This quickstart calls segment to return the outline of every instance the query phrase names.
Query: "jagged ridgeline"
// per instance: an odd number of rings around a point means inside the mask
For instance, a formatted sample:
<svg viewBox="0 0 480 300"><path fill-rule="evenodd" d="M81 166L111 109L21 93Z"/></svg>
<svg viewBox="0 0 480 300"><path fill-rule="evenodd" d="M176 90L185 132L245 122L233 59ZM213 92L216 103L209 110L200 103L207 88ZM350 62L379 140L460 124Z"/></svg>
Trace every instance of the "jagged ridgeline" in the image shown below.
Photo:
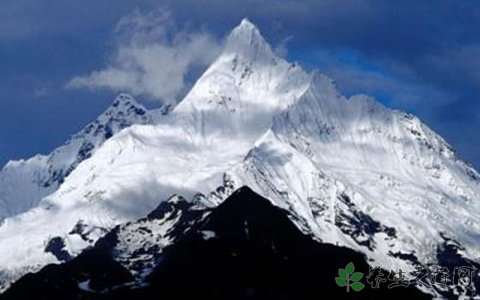
<svg viewBox="0 0 480 300"><path fill-rule="evenodd" d="M346 248L317 242L301 232L289 218L289 213L272 205L269 201L256 194L247 187L243 187L214 209L197 209L182 199L175 198L163 203L146 218L116 228L98 241L94 248L87 250L71 261L60 265L47 266L36 274L26 276L16 282L0 299L127 299L212 299L318 299L326 296L338 299L356 299L360 295L364 299L382 299L399 296L409 299L428 299L432 298L413 287L391 290L385 287L378 289L365 288L361 294L349 293L335 285L334 279L338 274L338 267L351 263L358 271L368 273L369 268L364 255ZM121 243L130 243L132 247L137 247L137 242L147 236L151 239L151 248L143 248L128 254L137 271L133 274L127 269L133 266L120 259L123 255ZM168 222L174 219L178 220L174 228L182 230L168 232L165 236L153 230L159 224ZM121 238L128 227L136 227L135 235L125 241ZM166 238L176 240L173 244L160 250L162 243L155 242ZM156 263L151 264L151 257L155 257Z"/></svg>

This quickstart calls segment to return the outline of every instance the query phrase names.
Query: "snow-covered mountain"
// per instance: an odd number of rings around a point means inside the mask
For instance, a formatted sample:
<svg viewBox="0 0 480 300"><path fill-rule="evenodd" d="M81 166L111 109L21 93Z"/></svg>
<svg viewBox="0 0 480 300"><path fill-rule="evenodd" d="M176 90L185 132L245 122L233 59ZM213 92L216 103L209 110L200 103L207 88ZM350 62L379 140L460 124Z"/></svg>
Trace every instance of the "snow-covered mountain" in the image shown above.
<svg viewBox="0 0 480 300"><path fill-rule="evenodd" d="M335 285L332 280L338 273L338 267L353 263L356 271L368 274L369 264L363 255L351 249L318 242L303 234L289 217L289 212L275 206L268 200L256 194L247 187L242 187L213 209L198 208L180 197L173 197L163 202L145 218L117 226L102 238L92 247L66 263L47 266L37 273L22 277L0 296L0 300L46 299L52 300L77 299L144 299L238 299L318 299L327 295L334 299L358 299L358 294L350 292ZM377 289L364 288L360 294L363 299L431 299L431 296L418 290L415 286L389 290L386 284ZM383 276L388 277L389 271L381 270ZM56 252L59 256L62 250L58 247Z"/></svg>
<svg viewBox="0 0 480 300"><path fill-rule="evenodd" d="M480 183L478 173L456 157L449 145L414 116L398 111L389 110L368 96L360 95L347 99L339 93L332 81L325 76L314 74L309 88L294 106L275 117L274 124L267 134L260 139L244 160L243 164L233 171L230 177L239 184L246 184L272 199L276 199L276 204L295 213L298 221L324 241L346 245L359 250L364 250L373 259L385 266L394 267L402 264L401 254L412 255L424 263L436 263L438 249L450 238L462 244L464 256L477 260L480 256ZM363 226L367 221L375 223L375 228ZM403 269L409 269L408 265L403 265Z"/></svg>
<svg viewBox="0 0 480 300"><path fill-rule="evenodd" d="M0 221L7 217L16 215L36 206L41 199L55 191L64 181L67 176L84 160L90 157L102 143L121 130L134 124L147 124L152 122L150 112L128 95L122 94L117 97L109 108L99 116L96 120L74 135L62 146L56 149L48 155L37 155L27 160L13 161L8 162L0 172Z"/></svg>
<svg viewBox="0 0 480 300"><path fill-rule="evenodd" d="M18 216L7 218L0 228L0 266L4 281L9 282L29 270L37 270L43 265L77 255L115 225L142 217L158 205L159 201L176 194L208 207L216 206L237 188L246 185L288 211L297 226L318 240L352 248L367 255L370 260L388 269L412 270L417 265L441 264L445 249L453 249L466 265L480 262L480 174L460 160L445 141L414 116L387 108L368 96L359 95L348 98L342 96L331 79L316 72L310 75L298 66L276 57L255 26L246 19L229 35L224 51L200 78L187 95L169 114L151 124L130 126L104 142L90 157L79 164L53 193L43 198L39 205ZM59 257L44 249L52 243L60 240L67 255Z"/></svg>

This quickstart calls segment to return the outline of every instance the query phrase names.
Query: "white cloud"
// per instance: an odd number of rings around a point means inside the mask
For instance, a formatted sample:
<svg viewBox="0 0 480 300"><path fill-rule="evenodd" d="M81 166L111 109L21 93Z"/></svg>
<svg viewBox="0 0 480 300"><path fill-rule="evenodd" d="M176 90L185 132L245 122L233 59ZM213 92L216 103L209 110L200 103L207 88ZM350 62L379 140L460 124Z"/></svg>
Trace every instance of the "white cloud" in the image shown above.
<svg viewBox="0 0 480 300"><path fill-rule="evenodd" d="M287 36L289 37L284 38L275 46L274 50L273 50L276 55L283 58L287 58L288 52L288 44L292 39L294 37L290 36Z"/></svg>
<svg viewBox="0 0 480 300"><path fill-rule="evenodd" d="M67 87L71 88L110 89L116 91L126 91L136 95L142 95L166 102L177 101L178 95L182 93L189 84L186 78L192 68L204 67L212 62L218 54L222 44L210 34L202 30L194 31L176 28L175 24L168 13L160 11L155 11L147 14L135 13L119 21L115 30L115 42L116 48L106 67L86 75L74 77L68 82Z"/></svg>

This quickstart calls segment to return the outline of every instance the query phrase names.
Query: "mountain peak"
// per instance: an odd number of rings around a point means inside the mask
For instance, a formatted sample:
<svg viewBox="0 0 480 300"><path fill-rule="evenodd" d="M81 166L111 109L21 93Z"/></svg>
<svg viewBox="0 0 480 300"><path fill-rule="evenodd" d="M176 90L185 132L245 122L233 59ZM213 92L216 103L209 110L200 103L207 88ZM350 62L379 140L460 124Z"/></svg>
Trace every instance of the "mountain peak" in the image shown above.
<svg viewBox="0 0 480 300"><path fill-rule="evenodd" d="M134 106L143 106L137 102L131 95L125 93L121 93L116 97L111 106L112 107L119 107L117 108L125 107L133 105Z"/></svg>
<svg viewBox="0 0 480 300"><path fill-rule="evenodd" d="M256 26L247 18L243 18L240 23L237 27L238 27L251 30L258 30Z"/></svg>
<svg viewBox="0 0 480 300"><path fill-rule="evenodd" d="M275 56L269 44L267 43L257 27L250 21L246 18L244 18L237 27L234 28L228 37L224 53L227 54L234 54L249 59L273 59Z"/></svg>
<svg viewBox="0 0 480 300"><path fill-rule="evenodd" d="M242 19L240 23L232 30L231 35L233 35L241 33L246 33L250 34L253 33L257 34L261 36L259 31L258 27L249 20L250 19L245 18L243 19Z"/></svg>
<svg viewBox="0 0 480 300"><path fill-rule="evenodd" d="M97 120L108 120L112 118L120 117L135 116L143 116L147 115L147 109L141 104L135 100L132 96L128 94L122 93L117 96L111 105Z"/></svg>

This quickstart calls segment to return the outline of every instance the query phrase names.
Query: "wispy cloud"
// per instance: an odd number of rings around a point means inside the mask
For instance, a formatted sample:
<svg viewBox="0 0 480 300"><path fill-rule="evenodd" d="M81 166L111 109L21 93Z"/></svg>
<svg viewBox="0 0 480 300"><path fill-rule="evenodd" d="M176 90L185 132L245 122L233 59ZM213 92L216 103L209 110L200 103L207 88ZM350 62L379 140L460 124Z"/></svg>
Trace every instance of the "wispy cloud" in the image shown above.
<svg viewBox="0 0 480 300"><path fill-rule="evenodd" d="M111 58L105 67L85 75L74 77L68 82L67 87L71 88L110 89L116 91L126 91L136 95L144 95L150 98L167 102L177 101L177 96L182 93L189 84L186 79L189 71L193 68L206 66L212 62L220 51L221 42L206 31L200 30L195 31L177 28L169 13L161 10L157 10L146 14L141 13L137 11L131 15L120 20L116 26L115 35L116 48Z"/></svg>
<svg viewBox="0 0 480 300"><path fill-rule="evenodd" d="M273 48L275 54L279 56L279 57L286 58L288 53L288 44L292 39L293 38L292 36L288 36L288 37L282 39L275 45L274 50Z"/></svg>
<svg viewBox="0 0 480 300"><path fill-rule="evenodd" d="M380 98L380 100L393 107L410 110L415 109L419 109L428 104L429 109L447 104L452 101L445 92L438 89L434 85L420 84L412 79L413 75L410 69L405 65L393 62L387 62L384 60L376 61L368 58L353 50L339 49L330 51L322 49L309 56L314 60L314 64L323 72L335 79L342 92L347 94L364 93Z"/></svg>

